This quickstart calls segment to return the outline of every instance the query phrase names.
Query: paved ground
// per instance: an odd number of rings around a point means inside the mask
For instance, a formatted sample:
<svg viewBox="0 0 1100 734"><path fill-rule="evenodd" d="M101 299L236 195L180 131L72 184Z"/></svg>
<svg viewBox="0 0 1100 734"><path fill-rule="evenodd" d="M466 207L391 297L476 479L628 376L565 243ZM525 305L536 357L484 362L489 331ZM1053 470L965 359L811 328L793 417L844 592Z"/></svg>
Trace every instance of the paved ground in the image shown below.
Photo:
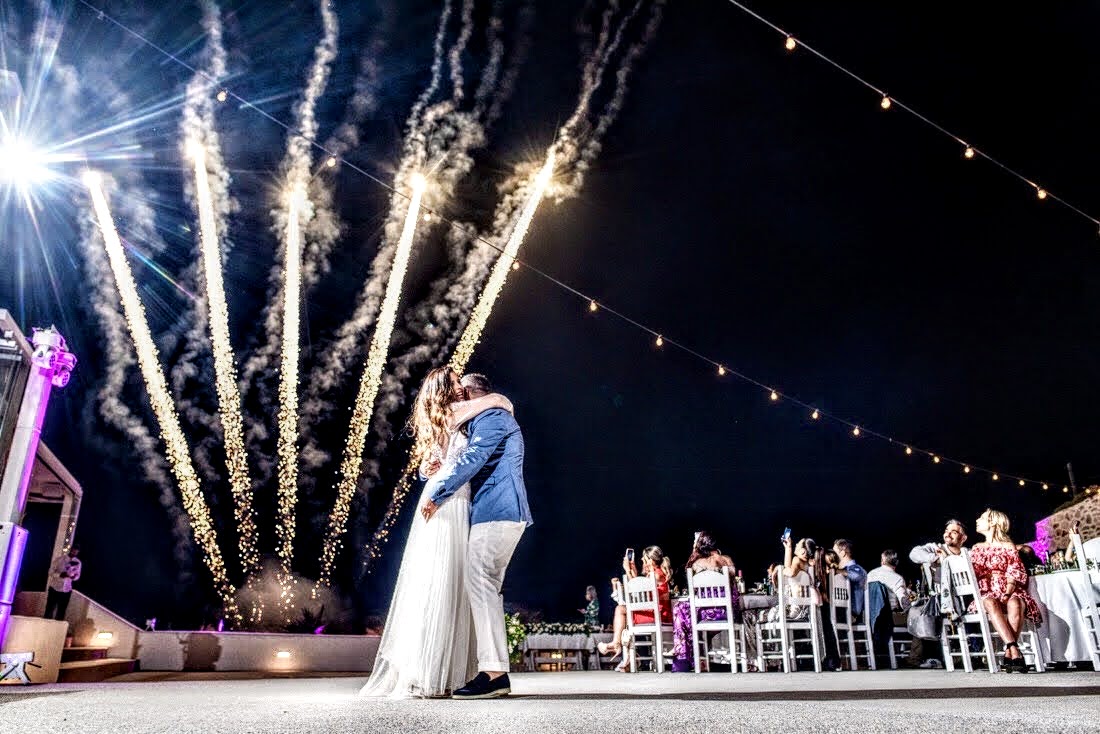
<svg viewBox="0 0 1100 734"><path fill-rule="evenodd" d="M30 688L0 687L0 720L13 731L114 733L133 732L475 732L584 732L588 734L654 732L778 732L794 734L805 732L982 732L1100 732L1100 673L1058 673L1019 675L926 671L884 671L830 674L781 674L627 675L610 672L513 674L513 696L503 700L475 702L440 700L390 702L357 697L364 677L288 678L259 679L249 674L138 674L102 684L68 684Z"/></svg>

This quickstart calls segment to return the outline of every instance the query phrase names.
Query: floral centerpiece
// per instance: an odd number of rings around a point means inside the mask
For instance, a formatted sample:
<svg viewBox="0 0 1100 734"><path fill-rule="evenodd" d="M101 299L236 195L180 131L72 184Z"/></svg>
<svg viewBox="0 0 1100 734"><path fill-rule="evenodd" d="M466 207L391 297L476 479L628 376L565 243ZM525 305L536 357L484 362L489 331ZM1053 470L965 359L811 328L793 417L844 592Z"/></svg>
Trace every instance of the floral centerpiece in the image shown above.
<svg viewBox="0 0 1100 734"><path fill-rule="evenodd" d="M528 634L528 630L520 618L518 614L505 614L507 644L510 663L517 663L521 662L523 658L523 644Z"/></svg>
<svg viewBox="0 0 1100 734"><path fill-rule="evenodd" d="M527 628L527 633L533 635L557 635L590 634L600 629L581 623L543 622L534 622Z"/></svg>

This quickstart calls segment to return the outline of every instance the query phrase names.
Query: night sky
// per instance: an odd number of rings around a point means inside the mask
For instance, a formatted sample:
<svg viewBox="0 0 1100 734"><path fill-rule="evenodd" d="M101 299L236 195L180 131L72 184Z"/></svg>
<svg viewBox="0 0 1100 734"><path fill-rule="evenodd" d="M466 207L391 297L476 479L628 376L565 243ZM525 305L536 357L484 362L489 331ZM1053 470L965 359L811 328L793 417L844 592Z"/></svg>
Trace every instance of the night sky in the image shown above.
<svg viewBox="0 0 1100 734"><path fill-rule="evenodd" d="M629 96L578 199L540 208L523 250L531 264L713 359L846 419L962 461L1051 482L1051 492L970 475L821 422L678 351L654 348L651 338L523 270L511 276L469 369L486 372L513 401L528 444L525 476L535 521L512 561L504 595L553 619L573 620L587 584L597 584L605 600L624 548L660 544L681 567L696 529L707 528L752 582L780 555L783 526L824 543L847 536L863 566L875 567L879 551L938 538L946 518L972 520L988 505L1009 512L1017 542L1033 539L1032 524L1062 502L1068 460L1082 486L1099 479L1100 239L1095 227L982 160L964 161L960 146L897 109L883 112L875 95L806 52L786 53L780 36L722 0L671 3L656 39L634 69ZM752 7L916 109L1094 215L1099 214L1096 135L1100 65L1091 39L1100 11L1081 4L1002 7L994 14L958 5L786 2ZM81 359L71 385L54 397L43 437L83 484L85 495L78 536L86 560L79 589L136 621L156 615L180 628L212 619L215 598L200 561L184 570L173 560L167 518L125 442L97 418L93 397L104 359L95 320L83 300L74 207L67 196L54 199L44 247L9 225L24 214L7 202L0 299L25 327L58 323ZM492 212L495 185L518 163L536 159L576 102L579 55L575 27L585 3L537 1L528 63L468 182L447 213L475 220ZM238 362L254 337L276 243L268 214L274 176L285 147L284 131L248 110L227 104L218 121L241 210L231 221L232 253L226 275ZM232 88L248 99L278 96L263 109L287 120L319 32L312 3L225 2ZM426 82L439 3L399 3L390 9L379 106L348 159L382 178L393 177L408 110ZM305 342L318 351L348 311L373 257L388 193L346 167L339 171L337 210L347 227L330 276L308 298ZM173 100L189 74L72 3L61 54L68 63L111 63L142 105ZM177 278L194 256L175 118L169 114L140 127L144 169L168 247L153 259ZM323 137L343 112L362 46L383 15L372 3L338 2L342 46L321 111ZM143 11L112 1L106 8L185 59L202 45L197 10L191 3L148 3ZM348 557L337 576L358 617L385 609L402 548L402 531L373 575L359 582ZM133 261L154 328L167 345L187 299L164 278ZM385 483L357 504L352 538L361 542L384 507L407 442L385 454ZM407 296L416 301L446 263L438 236L415 253ZM318 539L301 517L303 571ZM330 425L319 434L338 453L345 428ZM136 377L130 403L150 414ZM53 267L61 298L50 287L46 261ZM260 522L269 540L274 523L269 513Z"/></svg>

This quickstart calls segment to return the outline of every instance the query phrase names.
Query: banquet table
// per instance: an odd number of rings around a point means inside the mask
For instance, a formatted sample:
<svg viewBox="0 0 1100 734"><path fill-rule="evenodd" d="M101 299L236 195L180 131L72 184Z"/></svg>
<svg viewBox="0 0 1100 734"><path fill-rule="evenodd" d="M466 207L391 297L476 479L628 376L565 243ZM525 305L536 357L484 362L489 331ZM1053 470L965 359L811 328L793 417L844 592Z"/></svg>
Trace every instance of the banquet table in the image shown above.
<svg viewBox="0 0 1100 734"><path fill-rule="evenodd" d="M537 671L539 664L573 665L578 671L587 668L598 669L598 657L594 654L597 642L611 642L612 633L596 633L588 634L578 633L576 634L532 634L527 636L523 646L524 656L530 670Z"/></svg>
<svg viewBox="0 0 1100 734"><path fill-rule="evenodd" d="M1037 602L1043 617L1043 623L1039 629L1039 635L1046 648L1047 659L1055 661L1089 661L1086 625L1081 613L1085 596L1083 575L1080 570L1075 569L1032 576L1029 582L1029 591ZM1090 571L1091 593L1100 596L1100 572Z"/></svg>

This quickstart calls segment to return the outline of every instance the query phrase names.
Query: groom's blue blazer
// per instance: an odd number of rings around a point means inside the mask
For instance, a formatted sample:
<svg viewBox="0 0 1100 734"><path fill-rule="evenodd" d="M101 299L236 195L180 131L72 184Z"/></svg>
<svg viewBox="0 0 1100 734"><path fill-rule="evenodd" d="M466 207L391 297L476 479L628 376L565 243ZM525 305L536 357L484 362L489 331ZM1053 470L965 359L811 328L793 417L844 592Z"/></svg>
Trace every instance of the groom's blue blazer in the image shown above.
<svg viewBox="0 0 1100 734"><path fill-rule="evenodd" d="M471 524L499 521L525 522L528 526L533 524L523 479L524 441L519 425L510 413L501 409L490 409L474 417L468 424L469 443L455 464L441 479L431 498L438 505L469 481L471 485Z"/></svg>

